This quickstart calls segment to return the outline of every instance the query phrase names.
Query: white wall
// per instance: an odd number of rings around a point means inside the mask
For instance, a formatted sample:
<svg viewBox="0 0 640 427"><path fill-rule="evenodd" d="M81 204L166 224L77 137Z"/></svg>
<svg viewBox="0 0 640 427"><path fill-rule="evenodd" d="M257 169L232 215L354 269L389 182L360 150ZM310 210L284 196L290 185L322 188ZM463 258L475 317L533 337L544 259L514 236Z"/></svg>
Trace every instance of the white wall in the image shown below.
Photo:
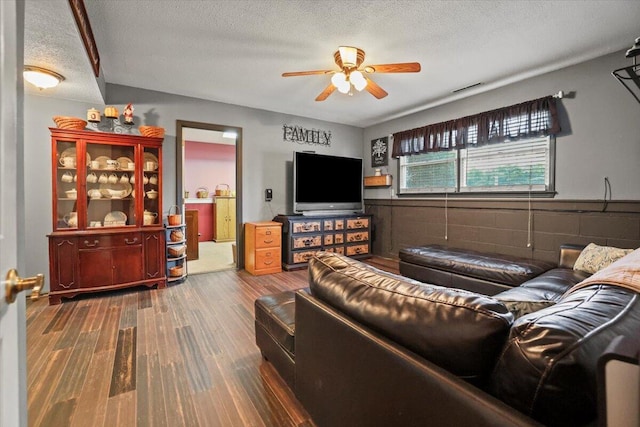
<svg viewBox="0 0 640 427"><path fill-rule="evenodd" d="M640 105L611 74L612 70L632 64L622 51L580 64L427 110L369 127L364 132L364 155L368 157L371 140L399 131L458 118L554 94L561 90L565 92L575 91L575 98L566 98L558 101L562 130L556 140L556 199L602 199L604 195L604 176L608 177L612 187L612 200L640 200ZM391 189L370 189L365 191L365 198L390 198ZM397 174L397 161L391 159L388 170L394 177L394 187ZM367 175L373 174L370 162L365 162Z"/></svg>
<svg viewBox="0 0 640 427"><path fill-rule="evenodd" d="M313 150L319 153L357 157L361 157L363 132L360 128L250 108L116 85L107 85L107 104L116 106L120 109L130 101L135 106L135 123L162 126L166 131L163 147L163 196L164 212L176 201L175 174L176 119L241 127L243 131L242 171L243 175L243 221L267 220L279 213L284 213L291 210L286 193L291 177L287 175L294 151ZM27 233L26 258L30 261L25 276L48 271L48 251L46 235L52 231L51 210L51 145L48 127L55 126L51 118L55 115L85 117L87 109L94 107L102 110L105 106L89 105L75 101L25 95L25 188ZM330 147L284 142L282 126L285 124L332 131L332 142ZM264 201L264 188L273 188L273 200L270 205Z"/></svg>

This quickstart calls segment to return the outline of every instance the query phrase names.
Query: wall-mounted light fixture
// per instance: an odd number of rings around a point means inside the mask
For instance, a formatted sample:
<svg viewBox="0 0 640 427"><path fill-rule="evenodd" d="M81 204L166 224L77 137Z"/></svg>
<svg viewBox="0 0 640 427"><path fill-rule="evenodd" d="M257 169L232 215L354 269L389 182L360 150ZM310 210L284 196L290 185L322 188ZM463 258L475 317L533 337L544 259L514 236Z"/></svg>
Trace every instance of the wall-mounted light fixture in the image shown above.
<svg viewBox="0 0 640 427"><path fill-rule="evenodd" d="M614 70L612 74L631 94L640 104L640 63L637 62L637 58L640 54L640 37L635 39L634 45L629 49L627 51L625 55L628 58L633 58L633 65Z"/></svg>
<svg viewBox="0 0 640 427"><path fill-rule="evenodd" d="M26 81L37 87L41 90L51 88L57 86L62 81L66 79L63 76L55 72L40 67L32 66L25 66L23 72L23 76Z"/></svg>

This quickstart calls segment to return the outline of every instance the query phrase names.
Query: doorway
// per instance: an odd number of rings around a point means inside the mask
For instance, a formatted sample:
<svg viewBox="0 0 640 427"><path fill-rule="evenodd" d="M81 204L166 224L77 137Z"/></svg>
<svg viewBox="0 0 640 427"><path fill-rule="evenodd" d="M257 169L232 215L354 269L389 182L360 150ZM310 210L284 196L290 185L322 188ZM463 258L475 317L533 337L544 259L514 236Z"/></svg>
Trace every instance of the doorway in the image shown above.
<svg viewBox="0 0 640 427"><path fill-rule="evenodd" d="M176 195L177 205L187 209L184 213L187 223L187 235L195 233L197 241L197 260L194 259L192 242L191 260L187 261L187 271L191 274L234 268L243 268L243 242L241 237L242 223L242 128L232 126L177 120L176 125ZM194 214L198 220L194 224Z"/></svg>

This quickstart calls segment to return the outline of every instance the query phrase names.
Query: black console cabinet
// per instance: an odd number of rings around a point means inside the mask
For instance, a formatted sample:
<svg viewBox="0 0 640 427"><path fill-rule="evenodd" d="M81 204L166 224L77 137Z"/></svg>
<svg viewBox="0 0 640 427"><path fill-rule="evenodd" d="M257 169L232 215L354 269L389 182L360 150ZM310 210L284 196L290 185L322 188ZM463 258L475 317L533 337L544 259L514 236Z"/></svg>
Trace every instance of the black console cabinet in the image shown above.
<svg viewBox="0 0 640 427"><path fill-rule="evenodd" d="M278 215L273 220L283 224L282 241L282 262L284 270L289 270L306 267L308 261L316 251L322 250L339 253L355 258L366 258L371 256L371 236L372 214L337 214L336 215L324 216Z"/></svg>

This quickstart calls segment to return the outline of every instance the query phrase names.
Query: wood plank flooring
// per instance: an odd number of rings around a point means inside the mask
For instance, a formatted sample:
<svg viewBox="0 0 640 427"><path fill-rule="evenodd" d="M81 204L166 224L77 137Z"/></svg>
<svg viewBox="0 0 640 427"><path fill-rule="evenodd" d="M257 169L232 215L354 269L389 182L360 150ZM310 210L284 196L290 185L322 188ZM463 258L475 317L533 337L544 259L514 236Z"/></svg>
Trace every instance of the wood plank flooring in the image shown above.
<svg viewBox="0 0 640 427"><path fill-rule="evenodd" d="M62 305L49 306L46 297L27 305L28 422L29 426L119 426L266 426L313 426L313 422L271 365L262 359L254 337L254 301L258 296L307 287L307 269L262 276L252 276L244 271L229 270L191 276L183 283L159 290L142 288L93 295L65 301ZM367 261L376 267L397 273L397 261L374 257Z"/></svg>
<svg viewBox="0 0 640 427"><path fill-rule="evenodd" d="M28 304L27 313L28 423L32 426L313 426L311 420L270 364L263 361L254 339L254 300L261 295L307 286L307 270L255 277L243 271L232 270L191 276L184 283L159 290L142 288L101 294L70 300L56 306L49 306L46 298Z"/></svg>

